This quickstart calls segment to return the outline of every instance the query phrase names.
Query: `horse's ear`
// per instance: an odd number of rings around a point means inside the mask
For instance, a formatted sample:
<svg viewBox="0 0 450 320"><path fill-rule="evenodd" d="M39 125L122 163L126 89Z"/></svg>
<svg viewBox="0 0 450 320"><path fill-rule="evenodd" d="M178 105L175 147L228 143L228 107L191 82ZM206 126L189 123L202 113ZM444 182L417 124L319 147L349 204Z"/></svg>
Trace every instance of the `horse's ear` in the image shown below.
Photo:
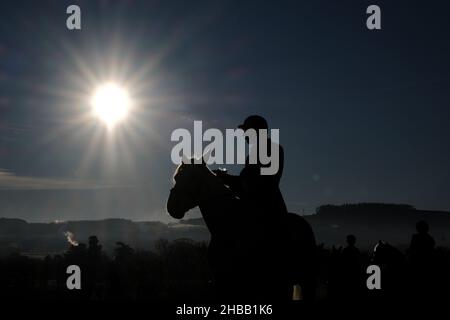
<svg viewBox="0 0 450 320"><path fill-rule="evenodd" d="M212 151L212 149L209 149L203 154L202 159L202 163L206 165L208 162L210 158Z"/></svg>

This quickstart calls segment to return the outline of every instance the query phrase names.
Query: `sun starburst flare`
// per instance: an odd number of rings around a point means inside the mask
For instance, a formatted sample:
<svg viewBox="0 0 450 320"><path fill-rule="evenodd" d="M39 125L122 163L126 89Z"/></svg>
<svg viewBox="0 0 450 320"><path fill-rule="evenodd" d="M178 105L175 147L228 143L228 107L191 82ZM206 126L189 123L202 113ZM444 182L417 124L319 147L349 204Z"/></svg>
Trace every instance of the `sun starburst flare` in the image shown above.
<svg viewBox="0 0 450 320"><path fill-rule="evenodd" d="M97 88L93 95L91 103L93 114L102 121L110 128L122 121L127 117L130 107L130 99L126 89L114 83L108 83Z"/></svg>

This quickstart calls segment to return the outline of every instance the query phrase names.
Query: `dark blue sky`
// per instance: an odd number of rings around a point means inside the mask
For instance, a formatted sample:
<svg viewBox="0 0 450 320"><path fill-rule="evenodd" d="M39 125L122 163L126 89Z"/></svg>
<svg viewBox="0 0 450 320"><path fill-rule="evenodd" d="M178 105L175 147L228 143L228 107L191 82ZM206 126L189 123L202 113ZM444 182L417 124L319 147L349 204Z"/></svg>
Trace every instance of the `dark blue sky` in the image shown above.
<svg viewBox="0 0 450 320"><path fill-rule="evenodd" d="M328 203L369 202L409 203L419 208L450 210L450 151L449 147L450 127L450 78L449 5L444 1L276 1L20 1L0 3L0 216L24 218L32 221L62 219L94 219L108 217L124 217L138 220L165 219L164 206L174 167L170 160L170 132L179 127L192 128L194 120L204 120L204 127L233 128L248 115L256 113L266 116L272 128L279 128L286 155L282 188L290 211L311 213L317 205ZM96 86L109 79L125 82L136 105L130 120L110 135L93 119L84 116L89 108L89 97ZM382 31L370 31L365 28L366 6L377 3L382 9ZM65 28L66 6L78 3L82 12L82 31L70 31Z"/></svg>

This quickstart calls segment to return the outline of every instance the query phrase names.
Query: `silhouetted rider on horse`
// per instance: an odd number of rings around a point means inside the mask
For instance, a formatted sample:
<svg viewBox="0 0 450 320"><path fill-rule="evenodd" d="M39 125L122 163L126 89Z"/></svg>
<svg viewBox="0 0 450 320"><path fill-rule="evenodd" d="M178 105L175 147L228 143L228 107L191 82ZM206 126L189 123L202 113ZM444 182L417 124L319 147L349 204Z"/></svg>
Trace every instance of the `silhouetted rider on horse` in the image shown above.
<svg viewBox="0 0 450 320"><path fill-rule="evenodd" d="M257 212L258 218L271 221L276 220L288 212L282 195L279 186L283 171L284 161L284 153L283 148L279 145L279 162L278 171L273 175L262 175L260 171L261 167L268 167L270 164L262 165L258 156L258 162L255 164L251 164L247 155L246 163L239 176L229 175L224 170L213 170L222 180L245 204L251 211ZM245 132L250 129L254 129L258 133L260 129L268 130L268 126L267 121L262 117L257 115L253 115L246 118L243 124L237 126ZM267 138L268 154L269 158L271 152L273 143L270 138ZM257 134L258 144L259 147L259 135ZM254 147L252 152L257 152Z"/></svg>
<svg viewBox="0 0 450 320"><path fill-rule="evenodd" d="M182 219L191 208L199 207L207 227L211 235L208 253L208 261L213 274L217 297L222 301L229 299L266 302L292 298L292 286L300 283L303 299L310 300L314 297L315 279L315 254L316 246L313 232L310 225L300 216L288 212L279 188L279 184L283 170L284 150L272 141L265 133L257 137L246 135L249 144L254 144L258 148L266 143L267 148L261 153L272 153L260 159L254 157L255 147L251 149L244 168L238 176L232 176L221 170L211 171L206 164L206 157L199 163L191 159L184 159L177 168L173 177L174 185L170 191L167 203L167 211L173 218ZM250 129L268 129L267 123L261 116L249 116L240 127L246 131Z"/></svg>
<svg viewBox="0 0 450 320"><path fill-rule="evenodd" d="M254 266L254 272L261 274L261 281L260 285L271 291L263 295L272 294L277 295L282 292L285 285L283 277L286 273L282 270L286 256L284 251L287 250L286 227L286 217L288 212L279 185L282 176L284 163L284 152L282 147L274 148L274 144L268 136L262 138L259 134L259 130L263 129L268 132L268 122L262 117L255 114L246 118L243 124L238 127L244 131L251 129L256 131L257 142L256 146L252 146L250 152L259 152L261 139L267 139L267 156L271 159L271 152L278 151L279 155L278 171L272 175L261 175L261 168L270 166L270 164L263 165L257 156L257 163L250 163L250 154L246 159L246 163L239 176L230 175L222 170L214 170L217 176L222 179L223 183L229 186L233 193L241 199L245 214L245 218L252 227L253 250L250 254L255 256L254 261L262 261Z"/></svg>

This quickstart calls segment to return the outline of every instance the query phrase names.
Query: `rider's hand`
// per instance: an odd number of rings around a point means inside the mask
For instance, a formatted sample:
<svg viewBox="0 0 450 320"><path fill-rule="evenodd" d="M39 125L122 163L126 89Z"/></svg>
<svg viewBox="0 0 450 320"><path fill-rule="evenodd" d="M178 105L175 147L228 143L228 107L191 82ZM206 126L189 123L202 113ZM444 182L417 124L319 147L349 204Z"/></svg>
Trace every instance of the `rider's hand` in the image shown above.
<svg viewBox="0 0 450 320"><path fill-rule="evenodd" d="M220 169L211 170L219 177L222 177L228 174L226 169L222 169L218 168Z"/></svg>

